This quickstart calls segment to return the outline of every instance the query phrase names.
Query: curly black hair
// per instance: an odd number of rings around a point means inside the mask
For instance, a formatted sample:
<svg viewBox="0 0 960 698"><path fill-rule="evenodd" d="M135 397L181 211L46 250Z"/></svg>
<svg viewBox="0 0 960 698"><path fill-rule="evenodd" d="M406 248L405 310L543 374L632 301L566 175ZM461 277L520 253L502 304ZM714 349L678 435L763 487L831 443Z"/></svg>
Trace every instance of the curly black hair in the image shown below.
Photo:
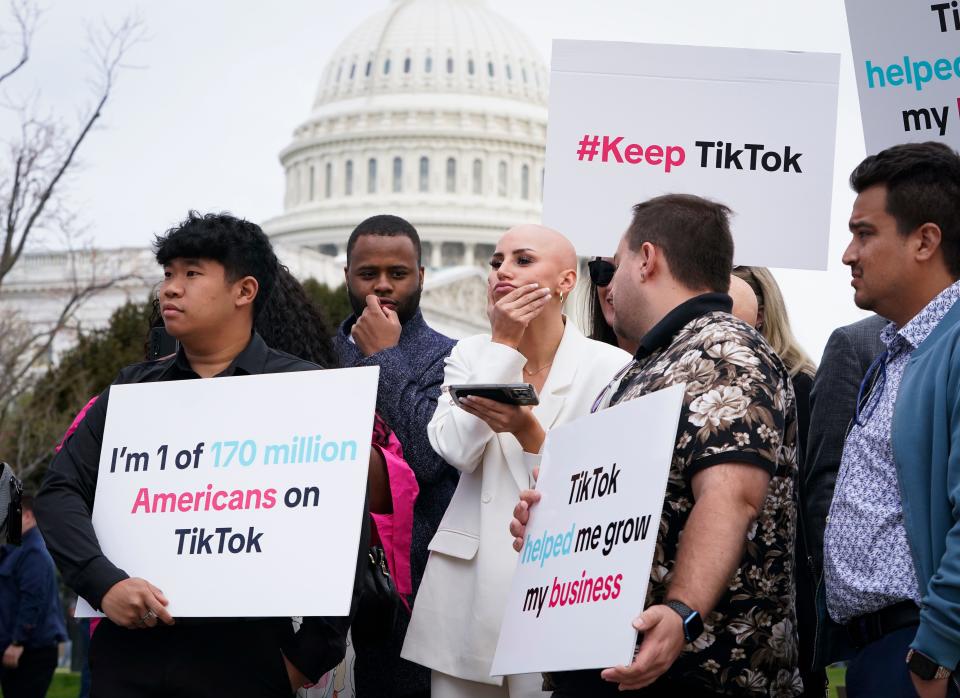
<svg viewBox="0 0 960 698"><path fill-rule="evenodd" d="M278 273L279 264L269 239L258 225L246 220L237 218L227 213L208 213L202 215L192 209L184 221L155 238L154 245L156 261L164 266L174 259L204 259L216 261L225 267L227 281L232 282L247 276L252 276L257 280L259 287L254 303L254 316L258 314L272 293Z"/></svg>
<svg viewBox="0 0 960 698"><path fill-rule="evenodd" d="M279 265L276 286L255 321L255 329L269 346L314 363L324 368L336 368L339 364L330 339L329 326L322 312L308 297L303 287L286 266Z"/></svg>

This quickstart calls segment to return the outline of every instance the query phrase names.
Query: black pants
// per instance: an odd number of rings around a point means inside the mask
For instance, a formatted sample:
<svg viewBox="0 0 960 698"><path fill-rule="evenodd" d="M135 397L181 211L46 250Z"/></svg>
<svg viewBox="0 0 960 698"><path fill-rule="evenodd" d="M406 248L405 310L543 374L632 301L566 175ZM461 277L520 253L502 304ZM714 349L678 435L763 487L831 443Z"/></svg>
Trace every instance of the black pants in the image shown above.
<svg viewBox="0 0 960 698"><path fill-rule="evenodd" d="M662 678L645 688L633 691L619 691L618 684L591 677L594 681L571 681L569 685L552 693L552 698L598 698L605 696L621 698L629 696L635 696L645 698L716 698L717 694L698 687L682 684ZM586 676L587 672L570 672ZM594 670L599 677L600 670Z"/></svg>
<svg viewBox="0 0 960 698"><path fill-rule="evenodd" d="M128 630L102 620L92 637L89 658L92 676L91 698L207 698L215 696L229 696L233 698L290 698L292 692L279 643L280 623L290 622L284 619L266 619L254 621L230 621L195 624L184 623L147 629Z"/></svg>
<svg viewBox="0 0 960 698"><path fill-rule="evenodd" d="M50 647L38 648L25 648L20 658L17 669L0 668L0 688L5 698L41 698L45 697L57 664L58 654L58 647L55 645Z"/></svg>
<svg viewBox="0 0 960 698"><path fill-rule="evenodd" d="M860 649L848 665L846 675L846 695L850 698L873 698L877 696L904 697L912 697L916 696L905 660L910 644L916 635L918 625L914 625L888 634L876 641ZM949 679L948 698L955 698L960 695L956 674Z"/></svg>

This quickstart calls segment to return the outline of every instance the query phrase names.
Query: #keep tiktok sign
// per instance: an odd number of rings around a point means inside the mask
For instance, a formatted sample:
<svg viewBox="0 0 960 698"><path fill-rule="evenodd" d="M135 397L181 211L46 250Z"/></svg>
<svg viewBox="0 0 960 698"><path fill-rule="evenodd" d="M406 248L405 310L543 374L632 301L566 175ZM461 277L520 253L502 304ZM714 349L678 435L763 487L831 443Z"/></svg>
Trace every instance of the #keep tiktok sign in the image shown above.
<svg viewBox="0 0 960 698"><path fill-rule="evenodd" d="M170 601L168 609L174 617L299 616L344 616L349 612L362 522L379 368L357 368L111 386L92 521L103 552L116 566L159 587ZM78 617L95 614L86 602L78 605Z"/></svg>
<svg viewBox="0 0 960 698"><path fill-rule="evenodd" d="M738 264L806 269L827 269L840 55L833 54L585 41L556 40L553 45L542 222L568 235L581 256L612 256L631 219L633 205L666 193L696 194L725 204L733 210L732 228Z"/></svg>
<svg viewBox="0 0 960 698"><path fill-rule="evenodd" d="M631 662L638 634L631 622L643 611L685 386L677 385L612 407L549 430L545 443L537 487L542 500L533 507L511 587L491 673L495 675L608 667Z"/></svg>

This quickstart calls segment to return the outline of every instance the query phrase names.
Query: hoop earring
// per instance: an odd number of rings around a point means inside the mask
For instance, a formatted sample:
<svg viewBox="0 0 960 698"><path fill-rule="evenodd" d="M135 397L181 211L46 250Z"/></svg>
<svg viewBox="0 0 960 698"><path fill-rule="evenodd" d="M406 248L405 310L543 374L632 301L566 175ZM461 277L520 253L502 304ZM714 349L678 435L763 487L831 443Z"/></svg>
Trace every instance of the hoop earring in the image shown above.
<svg viewBox="0 0 960 698"><path fill-rule="evenodd" d="M564 302L564 295L562 291L560 291L559 294L559 299L561 306Z"/></svg>

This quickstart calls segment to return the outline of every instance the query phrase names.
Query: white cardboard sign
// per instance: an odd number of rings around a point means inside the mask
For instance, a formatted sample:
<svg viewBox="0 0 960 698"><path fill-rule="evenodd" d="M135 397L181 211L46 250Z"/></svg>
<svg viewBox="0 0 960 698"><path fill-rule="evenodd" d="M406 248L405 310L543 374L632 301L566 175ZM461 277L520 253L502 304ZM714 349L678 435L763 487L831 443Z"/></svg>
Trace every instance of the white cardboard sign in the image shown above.
<svg viewBox="0 0 960 698"><path fill-rule="evenodd" d="M362 519L379 368L358 368L112 386L110 393L92 521L104 554L118 567L159 587L170 601L169 610L174 617L296 616L344 616L349 612ZM86 602L78 605L78 616L96 615Z"/></svg>
<svg viewBox="0 0 960 698"><path fill-rule="evenodd" d="M837 109L839 55L834 54L585 41L554 40L553 48L542 221L568 235L581 256L612 256L632 217L632 205L669 192L696 194L728 205L735 213L732 224L737 264L823 270L827 268Z"/></svg>
<svg viewBox="0 0 960 698"><path fill-rule="evenodd" d="M492 668L492 675L610 667L631 662L638 634L631 621L643 611L685 386L678 385L629 401L550 430L546 439L537 487L543 498L532 510L524 546L514 575Z"/></svg>
<svg viewBox="0 0 960 698"><path fill-rule="evenodd" d="M904 142L941 141L960 149L960 10L949 0L845 0L867 154L874 154L890 146Z"/></svg>

